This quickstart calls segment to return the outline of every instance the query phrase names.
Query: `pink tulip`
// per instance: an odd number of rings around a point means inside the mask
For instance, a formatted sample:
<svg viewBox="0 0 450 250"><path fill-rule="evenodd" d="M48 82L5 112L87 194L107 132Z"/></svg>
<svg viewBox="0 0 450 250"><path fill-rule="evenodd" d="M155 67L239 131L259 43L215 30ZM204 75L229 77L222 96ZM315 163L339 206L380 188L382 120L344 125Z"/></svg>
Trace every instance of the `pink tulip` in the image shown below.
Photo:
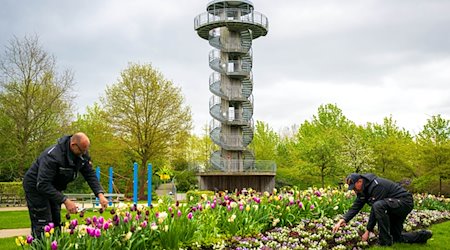
<svg viewBox="0 0 450 250"><path fill-rule="evenodd" d="M27 238L26 242L29 244L31 244L32 243L34 239L32 235L28 235Z"/></svg>
<svg viewBox="0 0 450 250"><path fill-rule="evenodd" d="M57 241L55 239L51 244L51 248L52 250L56 250L58 247Z"/></svg>

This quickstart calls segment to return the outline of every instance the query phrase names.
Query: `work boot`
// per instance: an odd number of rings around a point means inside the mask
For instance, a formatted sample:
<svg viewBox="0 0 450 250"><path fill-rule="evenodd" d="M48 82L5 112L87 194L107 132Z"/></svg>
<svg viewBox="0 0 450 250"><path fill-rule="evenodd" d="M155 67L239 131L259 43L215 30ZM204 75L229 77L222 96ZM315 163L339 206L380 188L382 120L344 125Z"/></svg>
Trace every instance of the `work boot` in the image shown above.
<svg viewBox="0 0 450 250"><path fill-rule="evenodd" d="M420 230L418 233L418 238L417 243L426 243L428 239L430 239L432 236L432 232L428 230Z"/></svg>

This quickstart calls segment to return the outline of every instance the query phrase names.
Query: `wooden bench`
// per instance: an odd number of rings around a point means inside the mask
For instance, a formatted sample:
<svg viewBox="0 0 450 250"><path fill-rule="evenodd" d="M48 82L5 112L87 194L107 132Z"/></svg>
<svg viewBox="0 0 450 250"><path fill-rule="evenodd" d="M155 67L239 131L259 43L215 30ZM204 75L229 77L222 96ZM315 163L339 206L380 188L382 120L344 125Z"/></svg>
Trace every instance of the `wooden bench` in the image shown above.
<svg viewBox="0 0 450 250"><path fill-rule="evenodd" d="M93 209L94 208L98 205L99 205L99 201L98 200L93 193L87 194L74 194L68 193L70 194L65 194L68 198L69 199L77 203L81 204L82 208L84 208L86 203L87 204L92 204ZM109 193L105 193L104 195L109 201L109 205L113 205L114 206L118 203L124 201L125 196L123 195L125 194Z"/></svg>
<svg viewBox="0 0 450 250"><path fill-rule="evenodd" d="M26 202L25 197L23 197L13 193L0 193L0 206L7 206L5 207L14 206L22 206L26 205Z"/></svg>

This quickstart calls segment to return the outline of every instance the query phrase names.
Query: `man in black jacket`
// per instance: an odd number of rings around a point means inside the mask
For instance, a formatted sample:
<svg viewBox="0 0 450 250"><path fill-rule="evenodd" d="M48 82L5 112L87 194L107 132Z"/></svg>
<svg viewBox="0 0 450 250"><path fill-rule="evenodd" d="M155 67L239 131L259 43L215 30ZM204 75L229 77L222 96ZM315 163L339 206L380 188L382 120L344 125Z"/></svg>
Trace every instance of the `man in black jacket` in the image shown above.
<svg viewBox="0 0 450 250"><path fill-rule="evenodd" d="M363 175L352 173L345 179L349 186L348 190L353 190L358 194L350 210L336 224L333 229L333 232L337 232L340 227L351 220L363 207L366 203L372 206L369 219L365 233L361 236L362 241L367 241L369 237L369 233L373 231L376 224L378 222L379 240L379 244L390 246L395 242L416 243L425 243L432 235L431 231L421 230L417 232L402 233L403 228L403 224L408 214L412 211L414 204L413 198L411 194L398 184L386 179L378 177L373 174L367 174Z"/></svg>
<svg viewBox="0 0 450 250"><path fill-rule="evenodd" d="M23 185L30 217L32 234L36 237L40 237L44 231L44 227L51 222L59 228L61 221L61 204L63 203L69 213L77 213L77 208L75 203L67 198L62 192L66 188L68 183L73 181L77 176L78 172L80 172L91 188L103 208L107 207L108 201L103 194L104 192L97 178L89 157L88 150L90 143L89 138L83 133L79 132L71 136L66 136L59 139L57 144L46 149L37 159L26 173L23 180Z"/></svg>

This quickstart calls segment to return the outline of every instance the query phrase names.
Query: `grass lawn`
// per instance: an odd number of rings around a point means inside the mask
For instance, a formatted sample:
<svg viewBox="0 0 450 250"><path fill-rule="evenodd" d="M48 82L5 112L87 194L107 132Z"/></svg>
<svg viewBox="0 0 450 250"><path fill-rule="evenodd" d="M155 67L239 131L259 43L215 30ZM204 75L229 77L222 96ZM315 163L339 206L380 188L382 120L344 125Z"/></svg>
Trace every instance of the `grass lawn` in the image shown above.
<svg viewBox="0 0 450 250"><path fill-rule="evenodd" d="M24 210L26 211L1 211L0 214L0 229L6 229L25 228L30 227L31 225L29 217L28 211Z"/></svg>
<svg viewBox="0 0 450 250"><path fill-rule="evenodd" d="M375 247L369 249L373 250L394 250L392 249L399 250L425 250L446 249L450 249L450 233L448 232L450 228L450 221L434 225L429 228L433 233L433 237L428 240L427 244L407 244L403 243L395 244L391 247Z"/></svg>

